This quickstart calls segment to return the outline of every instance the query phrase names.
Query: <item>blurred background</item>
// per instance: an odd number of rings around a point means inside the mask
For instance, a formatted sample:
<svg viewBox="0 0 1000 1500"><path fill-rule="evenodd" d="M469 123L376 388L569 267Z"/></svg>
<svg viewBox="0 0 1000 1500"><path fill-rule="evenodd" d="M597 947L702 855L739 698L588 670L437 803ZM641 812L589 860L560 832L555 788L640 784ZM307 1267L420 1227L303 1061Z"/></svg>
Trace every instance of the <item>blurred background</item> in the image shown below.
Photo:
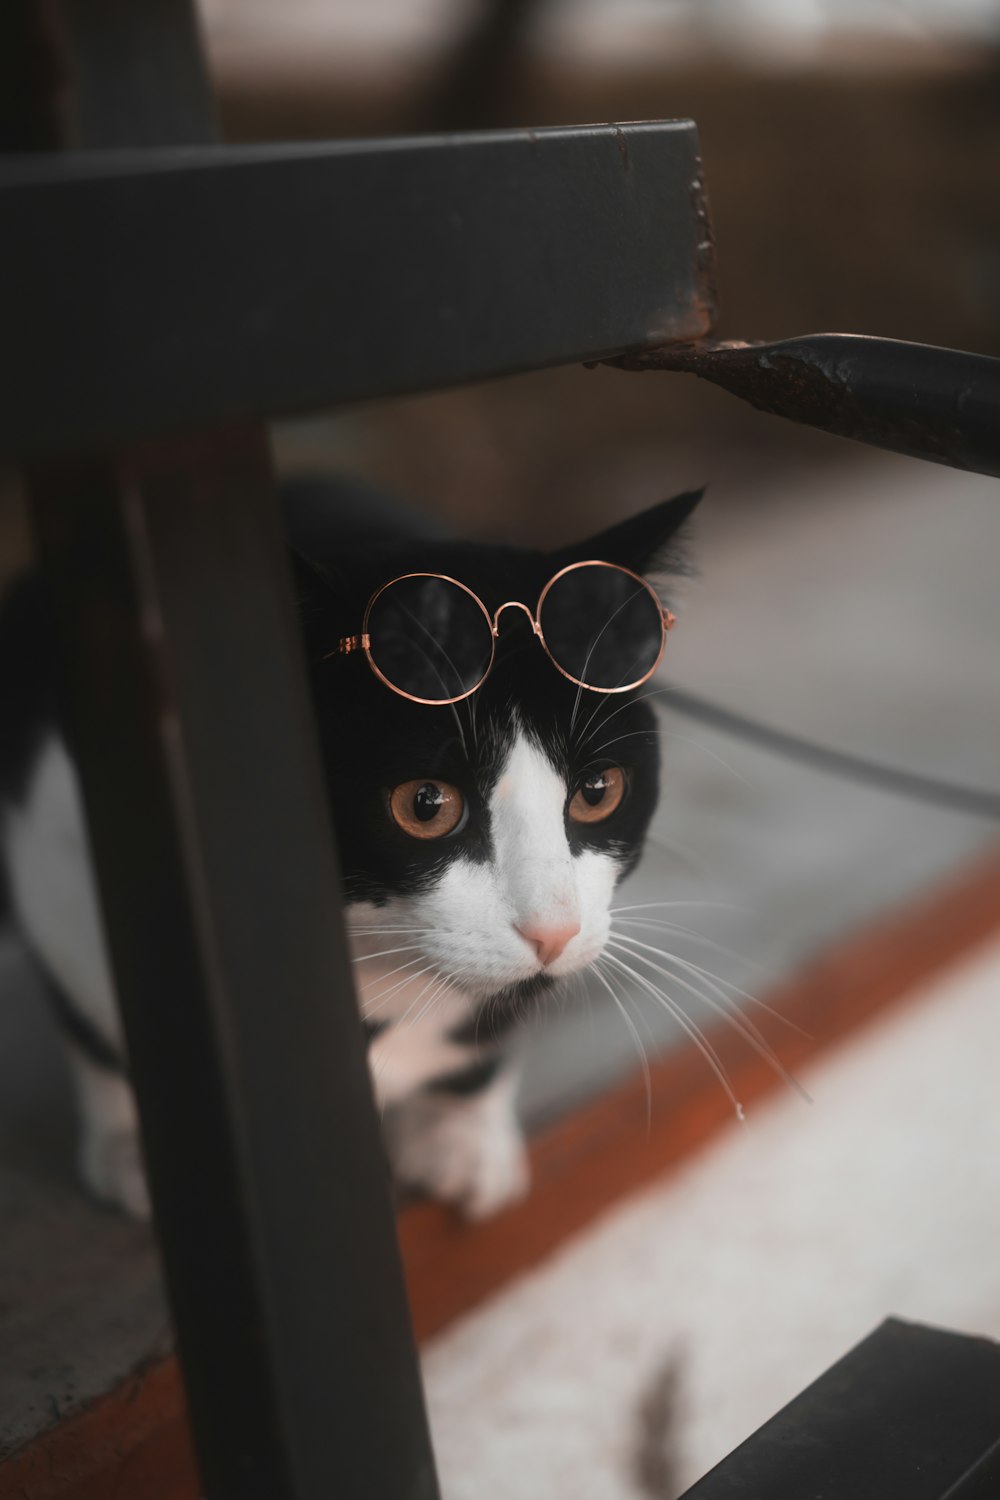
<svg viewBox="0 0 1000 1500"><path fill-rule="evenodd" d="M204 31L226 137L231 142L692 116L698 123L720 266L720 335L756 339L820 331L862 332L1000 354L1000 4L996 0L202 0ZM360 474L471 536L547 547L591 532L685 487L707 485L692 541L697 573L673 597L680 627L671 636L661 680L830 746L968 785L1000 788L998 483L867 449L762 415L689 376L564 369L281 424L273 431L278 470ZM887 1311L905 1286L914 1314L935 1316L934 1287L949 1281L955 1249L923 1240L939 1180L921 1177L928 1158L957 1186L956 1211L997 1201L979 1114L919 1165L907 1144L878 1163L904 1195L870 1236L857 1204L815 1221L811 1238L797 1224L802 1197L781 1207L782 1146L823 1127L864 1157L872 1118L849 1078L832 1089L820 1127L795 1096L768 1108L750 1155L720 1163L714 1190L687 1183L678 1200L650 1209L626 1246L584 1271L561 1312L559 1287L529 1288L494 1327L461 1327L436 1343L427 1365L440 1454L451 1496L531 1499L567 1486L594 1499L670 1493L679 1475L687 1484ZM965 865L997 837L988 821L940 810L810 771L689 721L660 699L666 763L663 802L641 871L621 899L674 926L631 929L668 952L711 971L712 979L672 966L692 988L664 986L701 1026L770 987L816 953ZM523 1104L533 1126L558 1118L636 1068L635 1037L598 987L571 994L530 1036ZM0 1014L0 1094L9 1138L34 1141L69 1179L65 1093L44 1011L24 978ZM646 1313L581 1351L569 1332L582 1306L659 1232L670 1237L687 1281L667 1287L650 1272ZM655 1376L684 1390L686 1434L670 1477L631 1455L640 1397ZM978 1291L954 1317L1000 1336L995 1219L969 1219L966 1238L982 1242L961 1273ZM654 1056L686 1035L648 992L625 998L642 1046ZM843 1316L837 1225L864 1240L877 1268ZM769 1231L739 1253L731 1239L742 1173L756 1182L754 1202L779 1204ZM969 1036L961 1090L989 1107L1000 1035ZM0 496L0 540L6 574L22 565L29 548L15 481ZM553 1311L549 1357L535 1338L536 1384L514 1352L519 1331ZM690 1303L700 1244L730 1243L714 1268L713 1295ZM739 1307L762 1300L767 1323L743 1332L723 1291L738 1265ZM564 1365L609 1359L607 1381L574 1384ZM787 1273L807 1288L799 1302L782 1285L782 1245L803 1258ZM775 1339L769 1379L747 1356ZM906 1073L889 1073L888 1096L909 1097ZM876 1176L863 1203L873 1215L880 1193ZM780 1055L781 1025L761 1022ZM38 1076L23 1067L26 1035Z"/></svg>

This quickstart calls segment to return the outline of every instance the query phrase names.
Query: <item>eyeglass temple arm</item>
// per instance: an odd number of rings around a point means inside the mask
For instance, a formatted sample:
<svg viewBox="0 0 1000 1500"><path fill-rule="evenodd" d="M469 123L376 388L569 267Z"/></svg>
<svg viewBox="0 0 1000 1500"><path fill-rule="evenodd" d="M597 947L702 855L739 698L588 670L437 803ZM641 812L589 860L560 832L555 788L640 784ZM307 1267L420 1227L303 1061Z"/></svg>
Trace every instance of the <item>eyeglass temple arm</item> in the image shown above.
<svg viewBox="0 0 1000 1500"><path fill-rule="evenodd" d="M344 656L358 650L368 650L370 646L370 636L365 633L360 633L341 638L334 650L324 655L322 659L326 660L336 656Z"/></svg>

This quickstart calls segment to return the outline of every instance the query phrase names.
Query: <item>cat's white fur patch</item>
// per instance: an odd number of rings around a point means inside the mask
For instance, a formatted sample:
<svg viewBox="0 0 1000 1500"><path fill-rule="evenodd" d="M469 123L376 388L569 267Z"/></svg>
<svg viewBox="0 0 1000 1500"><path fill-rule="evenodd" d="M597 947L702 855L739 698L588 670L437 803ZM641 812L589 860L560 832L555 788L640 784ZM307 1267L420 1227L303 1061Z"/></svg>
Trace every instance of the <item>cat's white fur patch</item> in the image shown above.
<svg viewBox="0 0 1000 1500"><path fill-rule="evenodd" d="M387 1136L394 1169L400 1181L456 1205L471 1219L484 1218L527 1194L530 1183L529 1163L516 1112L517 1074L508 1069L482 1092L463 1098L445 1098L431 1094L418 1095L387 1120Z"/></svg>
<svg viewBox="0 0 1000 1500"><path fill-rule="evenodd" d="M566 976L586 966L603 950L610 928L609 908L619 868L613 856L596 850L571 853L564 820L568 786L541 749L522 733L518 733L490 801L492 857L484 863L460 857L453 859L432 887L413 896L401 897L381 906L352 907L348 913L351 926L385 927L387 937L380 944L376 933L356 941L356 954L399 948L396 962L407 963L406 942L415 944L414 968L425 963L475 999L536 975L542 967L533 946L517 928L579 926L579 931L546 971L555 977ZM397 993L380 990L379 1011L373 1011L372 991L362 965L362 1013L374 1020L397 1021L413 1000L400 970Z"/></svg>
<svg viewBox="0 0 1000 1500"><path fill-rule="evenodd" d="M69 1052L74 1083L80 1108L81 1130L78 1146L78 1158L81 1178L98 1199L121 1207L134 1218L149 1219L150 1205L142 1157L136 1105L132 1089L124 1076L96 1066L70 1043Z"/></svg>
<svg viewBox="0 0 1000 1500"><path fill-rule="evenodd" d="M461 1072L477 1059L474 1051L449 1039L449 1032L468 1018L471 1006L465 994L454 989L436 975L409 980L389 979L378 969L374 975L366 971L360 982L359 995L362 1014L375 1021L384 1020L393 1022L373 1039L368 1048L368 1064L379 1107L398 1104L430 1080Z"/></svg>

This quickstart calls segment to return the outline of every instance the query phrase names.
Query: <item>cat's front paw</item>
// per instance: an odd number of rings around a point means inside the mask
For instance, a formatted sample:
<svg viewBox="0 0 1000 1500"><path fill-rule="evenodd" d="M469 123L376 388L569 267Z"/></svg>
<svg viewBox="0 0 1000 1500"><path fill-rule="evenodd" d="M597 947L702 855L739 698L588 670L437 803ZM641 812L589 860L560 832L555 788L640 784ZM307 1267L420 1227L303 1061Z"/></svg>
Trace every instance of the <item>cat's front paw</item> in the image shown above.
<svg viewBox="0 0 1000 1500"><path fill-rule="evenodd" d="M137 1132L130 1130L116 1130L108 1132L92 1132L87 1134L81 1143L79 1164L82 1178L89 1191L101 1202L122 1211L134 1219L148 1221L151 1216L151 1205Z"/></svg>
<svg viewBox="0 0 1000 1500"><path fill-rule="evenodd" d="M516 1120L495 1111L478 1111L451 1102L419 1112L402 1111L411 1118L394 1135L391 1157L399 1183L456 1206L465 1217L476 1221L490 1216L526 1196L530 1185L530 1170L526 1148Z"/></svg>

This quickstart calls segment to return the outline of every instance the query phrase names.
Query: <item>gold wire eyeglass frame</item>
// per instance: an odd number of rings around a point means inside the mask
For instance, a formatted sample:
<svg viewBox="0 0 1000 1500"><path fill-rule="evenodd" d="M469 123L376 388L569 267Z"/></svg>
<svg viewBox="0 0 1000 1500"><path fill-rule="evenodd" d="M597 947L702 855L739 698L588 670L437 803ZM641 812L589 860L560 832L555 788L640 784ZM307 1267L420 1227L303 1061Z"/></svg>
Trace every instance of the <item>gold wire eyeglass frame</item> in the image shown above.
<svg viewBox="0 0 1000 1500"><path fill-rule="evenodd" d="M428 709L460 702L478 691L493 668L499 636L499 619L506 609L522 609L528 617L533 633L556 670L576 687L586 688L589 693L629 693L649 680L660 665L667 640L667 632L676 622L676 616L662 604L645 578L616 562L605 562L598 557L581 562L571 562L552 576L541 591L534 612L518 598L509 598L491 614L479 596L465 583L447 573L401 573L377 589L366 603L360 634L342 637L336 647L325 655L324 660L337 655L350 655L355 651L363 651L372 672L387 688L414 703L423 703ZM417 697L385 676L372 654L372 639L369 635L369 620L376 602L387 589L412 577L434 577L463 590L480 609L490 635L490 656L483 673L473 687L451 697ZM598 687L575 676L558 663L547 645L541 625L541 610L551 587L567 574L584 567L608 567L633 579L648 593L657 608L661 627L660 645L654 663L633 682L624 682L618 687Z"/></svg>
<svg viewBox="0 0 1000 1500"><path fill-rule="evenodd" d="M471 588L451 576L433 572L415 572L397 576L380 587L366 604L361 633L341 638L337 647L322 659L348 655L361 650L375 676L396 694L412 702L427 706L444 706L462 701L480 688L492 669L495 659L500 617L506 609L518 608L527 615L534 634L558 672L571 683L586 690L608 695L630 692L654 675L663 657L667 632L676 622L676 617L662 605L648 581L628 568L601 560L586 560L568 565L552 576L542 589L534 613L521 601L505 601L491 616L485 604ZM403 689L386 677L373 658L368 627L373 607L382 595L396 584L413 578L431 578L444 581L460 589L475 602L483 616L491 637L490 657L483 673L473 687L458 695L431 699L416 696ZM559 580L575 570L596 567L610 568L635 580L650 595L661 621L661 640L659 650L651 667L634 681L614 687L599 687L576 678L560 665L546 643L540 621L542 609L548 593Z"/></svg>

